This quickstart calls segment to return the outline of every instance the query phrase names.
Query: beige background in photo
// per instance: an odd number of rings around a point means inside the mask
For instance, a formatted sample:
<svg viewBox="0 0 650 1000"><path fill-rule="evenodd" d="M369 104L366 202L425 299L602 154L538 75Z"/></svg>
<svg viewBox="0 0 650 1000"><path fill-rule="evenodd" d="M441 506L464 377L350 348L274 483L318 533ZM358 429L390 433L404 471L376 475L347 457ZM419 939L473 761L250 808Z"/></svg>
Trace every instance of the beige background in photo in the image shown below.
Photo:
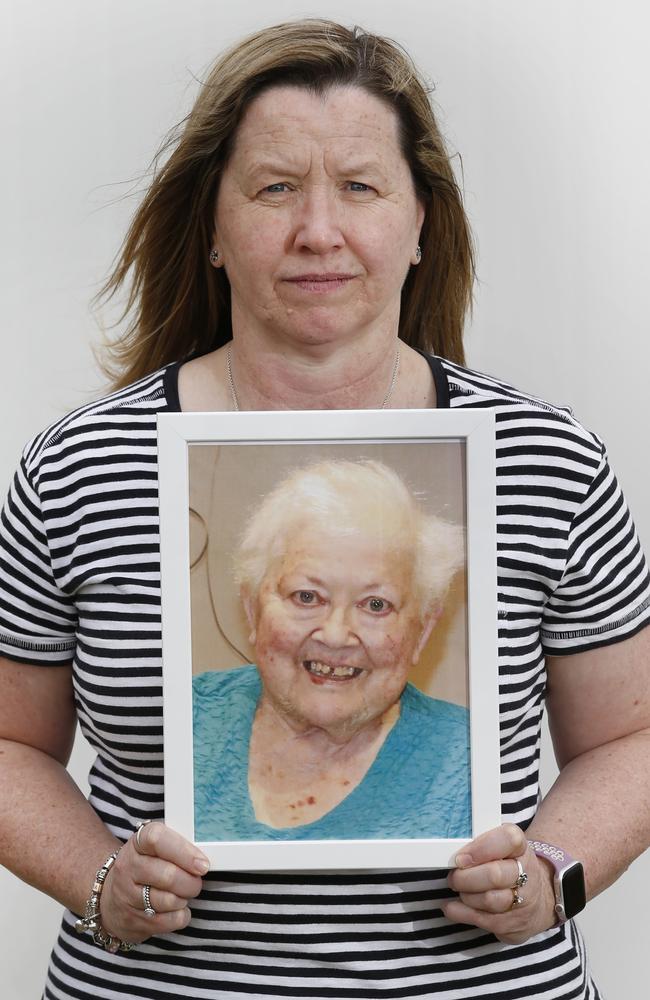
<svg viewBox="0 0 650 1000"><path fill-rule="evenodd" d="M212 445L202 444L189 446L190 537L193 674L233 667L256 661L248 639L248 629L232 577L231 556L250 513L271 488L292 468L325 458L374 458L396 469L407 482L427 511L464 526L465 522L465 490L464 443L445 441L429 443L392 442L381 444ZM442 616L409 679L429 695L467 706L468 700L465 577L461 572L454 581Z"/></svg>

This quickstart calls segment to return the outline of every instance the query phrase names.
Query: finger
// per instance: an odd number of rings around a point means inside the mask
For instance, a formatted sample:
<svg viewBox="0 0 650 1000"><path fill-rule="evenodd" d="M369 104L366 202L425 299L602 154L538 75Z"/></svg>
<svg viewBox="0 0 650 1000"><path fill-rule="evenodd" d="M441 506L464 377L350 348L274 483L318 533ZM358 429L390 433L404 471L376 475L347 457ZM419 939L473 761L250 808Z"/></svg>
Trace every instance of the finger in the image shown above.
<svg viewBox="0 0 650 1000"><path fill-rule="evenodd" d="M130 908L122 912L117 919L102 921L106 932L121 939L135 943L139 943L153 936L167 934L184 929L189 923L191 919L191 913L189 908L185 907L178 910L160 913L151 918L146 916L143 911L138 912Z"/></svg>
<svg viewBox="0 0 650 1000"><path fill-rule="evenodd" d="M174 894L185 901L195 897L201 892L203 884L200 876L192 875L174 863L157 857L147 856L135 857L130 873L136 893L144 885L148 885L153 889Z"/></svg>
<svg viewBox="0 0 650 1000"><path fill-rule="evenodd" d="M503 889L477 893L461 893L459 898L463 904L474 910L496 914L503 914L513 909L515 904L514 889ZM517 890L517 897L523 901L521 905L525 905L525 898Z"/></svg>
<svg viewBox="0 0 650 1000"><path fill-rule="evenodd" d="M461 893L477 893L509 888L514 886L519 876L519 868L515 859L501 859L465 869L453 869L448 876L448 885L455 891Z"/></svg>
<svg viewBox="0 0 650 1000"><path fill-rule="evenodd" d="M150 886L149 889L149 906L157 913L162 913L185 909L188 905L188 898L181 897L173 893L160 890ZM145 912L145 901L143 893L144 886L134 885L129 901L134 910Z"/></svg>
<svg viewBox="0 0 650 1000"><path fill-rule="evenodd" d="M145 929L149 936L166 934L184 929L190 923L191 917L191 910L186 907L178 910L158 914L153 918L148 918L143 914L139 927Z"/></svg>
<svg viewBox="0 0 650 1000"><path fill-rule="evenodd" d="M142 856L153 856L169 861L194 875L203 876L209 869L209 860L198 848L175 831L160 822L151 822L140 829L137 841L135 835L131 840L135 852Z"/></svg>
<svg viewBox="0 0 650 1000"><path fill-rule="evenodd" d="M461 869L495 860L520 857L526 852L527 846L526 837L519 827L513 824L504 824L481 835L472 841L458 853L455 860L456 866Z"/></svg>
<svg viewBox="0 0 650 1000"><path fill-rule="evenodd" d="M527 940L534 931L530 929L520 915L515 911L493 914L485 911L477 910L465 904L459 899L446 901L442 907L443 912L447 919L455 923L477 927L495 935L499 940L510 943L520 943Z"/></svg>

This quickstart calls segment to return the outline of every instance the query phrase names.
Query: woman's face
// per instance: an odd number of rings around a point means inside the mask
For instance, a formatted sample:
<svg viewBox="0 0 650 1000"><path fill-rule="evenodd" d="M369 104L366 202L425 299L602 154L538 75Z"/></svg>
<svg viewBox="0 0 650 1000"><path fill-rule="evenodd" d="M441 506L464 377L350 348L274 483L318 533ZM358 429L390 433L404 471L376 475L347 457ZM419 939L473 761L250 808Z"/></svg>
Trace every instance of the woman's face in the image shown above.
<svg viewBox="0 0 650 1000"><path fill-rule="evenodd" d="M324 344L384 329L395 335L399 314L400 292L410 266L414 264L424 210L416 196L410 170L399 148L397 116L388 106L359 87L336 87L320 96L298 87L280 86L265 91L251 103L237 132L232 155L222 175L216 206L214 240L231 286L234 334L254 331L260 337L283 338L303 344Z"/></svg>
<svg viewBox="0 0 650 1000"><path fill-rule="evenodd" d="M265 698L299 732L319 727L341 742L347 740L373 720L380 718L399 698L412 665L417 661L435 618L423 624L413 589L411 547L378 545L378 532L361 527L352 535L313 528L297 532L283 556L266 575L256 602L246 604Z"/></svg>

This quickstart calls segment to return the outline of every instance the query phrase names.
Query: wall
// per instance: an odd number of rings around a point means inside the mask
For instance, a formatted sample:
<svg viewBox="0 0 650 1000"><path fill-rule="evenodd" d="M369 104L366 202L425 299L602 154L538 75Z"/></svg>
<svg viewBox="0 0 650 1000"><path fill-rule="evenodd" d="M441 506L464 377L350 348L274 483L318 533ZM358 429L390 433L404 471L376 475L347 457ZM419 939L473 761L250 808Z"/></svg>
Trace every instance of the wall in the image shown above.
<svg viewBox="0 0 650 1000"><path fill-rule="evenodd" d="M353 19L402 41L436 84L436 97L452 148L461 152L466 203L477 235L480 279L469 345L470 363L554 401L570 401L581 419L604 436L647 545L650 540L650 489L643 440L648 343L650 194L647 181L649 64L645 52L650 16L641 1L516 0L404 0L398 5L377 0L356 0ZM165 129L183 116L196 90L195 78L222 46L260 25L302 14L319 14L350 23L350 3L324 0L317 8L276 0L272 11L258 0L239 5L194 0L182 5L171 0L59 0L4 0L0 48L3 154L1 162L2 244L3 392L0 483L7 483L24 440L100 386L90 349L99 339L87 306L117 247L142 185L141 177ZM646 854L620 883L590 905L582 920L598 979L609 996L641 1000L646 967L646 915L641 888L648 880L650 860ZM38 996L57 917L56 906L0 872L0 963L4 996L16 1000ZM89 760L86 747L75 749L73 772L82 776ZM552 763L546 763L545 781L553 779Z"/></svg>

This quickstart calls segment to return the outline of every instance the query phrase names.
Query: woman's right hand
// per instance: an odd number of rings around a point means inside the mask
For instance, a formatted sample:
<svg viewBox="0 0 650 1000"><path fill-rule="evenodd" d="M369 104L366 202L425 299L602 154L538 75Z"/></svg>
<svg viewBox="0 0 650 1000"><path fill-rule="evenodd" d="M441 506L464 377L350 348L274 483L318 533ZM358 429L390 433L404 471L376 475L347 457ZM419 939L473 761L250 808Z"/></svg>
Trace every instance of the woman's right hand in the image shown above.
<svg viewBox="0 0 650 1000"><path fill-rule="evenodd" d="M115 862L106 878L100 900L101 925L107 933L124 941L139 943L154 935L166 934L186 927L191 919L189 901L199 895L202 887L202 877L209 870L209 860L194 845L159 821L146 824L139 830L139 838L134 834L121 849ZM146 885L150 886L150 903L156 916L146 916L142 889Z"/></svg>

